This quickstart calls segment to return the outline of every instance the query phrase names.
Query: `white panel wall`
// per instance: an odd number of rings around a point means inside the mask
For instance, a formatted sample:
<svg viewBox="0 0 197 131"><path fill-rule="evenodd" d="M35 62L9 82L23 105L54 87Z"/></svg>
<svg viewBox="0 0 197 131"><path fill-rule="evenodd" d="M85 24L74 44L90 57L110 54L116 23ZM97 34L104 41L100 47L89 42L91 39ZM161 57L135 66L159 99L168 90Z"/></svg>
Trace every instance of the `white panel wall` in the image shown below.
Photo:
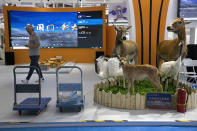
<svg viewBox="0 0 197 131"><path fill-rule="evenodd" d="M135 19L133 5L132 0L127 0L127 7L128 11L127 9L128 13L128 20L129 24L127 25L131 26L132 26L132 27L129 32L129 37L130 35L129 39L135 41L136 41L136 37L135 24Z"/></svg>

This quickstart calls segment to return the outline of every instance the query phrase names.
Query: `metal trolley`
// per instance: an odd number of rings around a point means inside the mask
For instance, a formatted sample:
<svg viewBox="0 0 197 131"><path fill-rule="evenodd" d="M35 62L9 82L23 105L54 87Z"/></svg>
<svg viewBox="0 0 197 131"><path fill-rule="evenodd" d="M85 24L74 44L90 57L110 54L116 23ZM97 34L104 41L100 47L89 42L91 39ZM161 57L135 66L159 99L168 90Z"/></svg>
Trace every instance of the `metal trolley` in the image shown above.
<svg viewBox="0 0 197 131"><path fill-rule="evenodd" d="M80 68L76 66L59 66L61 67L57 68L56 72L56 76L57 92L57 103L56 107L58 107L62 113L63 109L68 108L66 109L71 108L78 108L80 112L82 107L83 109L84 107L84 101L85 97L83 95L83 84L82 79L83 81L82 74L83 76L82 72L81 68ZM77 68L80 72L80 76L81 74L80 81L79 83L59 83L59 73L64 73L59 71L64 68L71 69ZM60 94L59 93L61 92L74 92L68 97L70 98L65 99L61 98Z"/></svg>
<svg viewBox="0 0 197 131"><path fill-rule="evenodd" d="M13 110L15 110L19 112L19 115L23 114L22 113L22 111L36 111L36 114L39 115L42 110L47 107L47 104L51 101L51 97L41 98L41 82L38 75L39 82L36 84L17 84L16 79L16 73L17 75L16 69L21 68L33 68L37 70L38 72L38 68L33 66L17 66L13 68L14 80L14 105ZM23 101L19 104L17 102L17 93L38 93L39 95L39 97L37 98L28 98Z"/></svg>

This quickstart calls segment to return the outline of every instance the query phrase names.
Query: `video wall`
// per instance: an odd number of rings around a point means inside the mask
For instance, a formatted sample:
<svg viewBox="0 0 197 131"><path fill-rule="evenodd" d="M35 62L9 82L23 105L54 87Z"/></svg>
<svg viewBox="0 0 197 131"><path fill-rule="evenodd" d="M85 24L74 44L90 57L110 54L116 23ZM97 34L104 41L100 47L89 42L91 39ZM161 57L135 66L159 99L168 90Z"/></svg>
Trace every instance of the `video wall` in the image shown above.
<svg viewBox="0 0 197 131"><path fill-rule="evenodd" d="M29 40L29 35L25 28L28 23L34 26L34 30L40 38L41 48L103 48L103 26L102 11L93 11L59 12L46 12L24 11L14 11L10 10L8 13L9 40L10 46L9 44L10 49L24 49Z"/></svg>
<svg viewBox="0 0 197 131"><path fill-rule="evenodd" d="M184 17L184 18L192 20L193 18L193 20L197 20L197 0L179 0L179 6L178 13L178 17Z"/></svg>

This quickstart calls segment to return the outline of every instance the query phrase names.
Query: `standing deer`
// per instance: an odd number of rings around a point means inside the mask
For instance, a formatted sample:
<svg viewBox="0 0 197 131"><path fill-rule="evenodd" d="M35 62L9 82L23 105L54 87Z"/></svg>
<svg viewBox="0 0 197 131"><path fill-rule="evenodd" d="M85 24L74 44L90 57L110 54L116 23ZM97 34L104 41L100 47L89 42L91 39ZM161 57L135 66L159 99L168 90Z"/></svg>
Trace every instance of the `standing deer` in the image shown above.
<svg viewBox="0 0 197 131"><path fill-rule="evenodd" d="M113 49L112 56L115 56L126 57L126 59L128 62L132 62L132 60L134 60L136 65L137 61L138 51L137 43L134 43L136 42L130 40L126 40L126 33L131 27L132 26L127 27L121 26L114 26L114 27L116 31L117 32L116 37L115 45Z"/></svg>
<svg viewBox="0 0 197 131"><path fill-rule="evenodd" d="M163 92L163 89L161 84L160 83L160 74L157 68L154 66L146 64L144 65L140 65L128 64L128 63L124 57L120 57L122 58L119 58L121 62L120 61L122 68L124 77L128 82L129 87L128 88L130 92L131 90L133 94L134 92L134 83L135 79L136 81L145 80L143 79L149 80L152 84L153 85L155 86L155 91L157 92L158 89ZM125 83L123 83L123 86L125 86Z"/></svg>
<svg viewBox="0 0 197 131"><path fill-rule="evenodd" d="M172 23L171 25L167 27L167 29L169 32L173 32L177 34L178 36L179 37L172 40L165 40L160 43L157 49L157 68L158 66L159 68L161 59L165 61L165 62L170 61L176 61L178 59L181 48L179 45L180 42L184 43L183 44L183 50L181 56L182 59L186 57L187 53L186 35L185 29L185 25L191 23L188 21L184 21L184 18L176 18Z"/></svg>

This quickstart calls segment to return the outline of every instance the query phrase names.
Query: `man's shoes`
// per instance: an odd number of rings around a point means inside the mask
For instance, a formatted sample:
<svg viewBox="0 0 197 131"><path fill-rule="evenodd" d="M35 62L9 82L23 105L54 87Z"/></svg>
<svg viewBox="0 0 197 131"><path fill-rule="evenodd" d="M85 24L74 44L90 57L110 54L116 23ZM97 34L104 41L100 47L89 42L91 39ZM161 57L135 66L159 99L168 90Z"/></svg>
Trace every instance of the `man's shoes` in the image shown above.
<svg viewBox="0 0 197 131"><path fill-rule="evenodd" d="M28 81L30 80L25 79L20 81L24 84L28 84Z"/></svg>
<svg viewBox="0 0 197 131"><path fill-rule="evenodd" d="M44 82L45 79L44 78L40 78L40 82ZM34 81L37 83L39 83L39 80Z"/></svg>

